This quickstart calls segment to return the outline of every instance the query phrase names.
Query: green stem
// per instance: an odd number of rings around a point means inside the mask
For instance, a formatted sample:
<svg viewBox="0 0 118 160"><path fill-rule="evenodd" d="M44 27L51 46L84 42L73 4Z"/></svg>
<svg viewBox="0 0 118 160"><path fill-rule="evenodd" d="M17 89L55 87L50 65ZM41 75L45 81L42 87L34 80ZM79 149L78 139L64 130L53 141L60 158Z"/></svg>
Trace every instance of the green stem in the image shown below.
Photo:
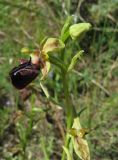
<svg viewBox="0 0 118 160"><path fill-rule="evenodd" d="M70 128L71 128L73 121L74 117L76 116L76 112L73 105L72 104L70 97L69 88L69 74L67 73L67 69L68 69L64 63L59 59L55 57L51 56L49 56L49 61L61 69L61 74L62 72L61 78L62 76L63 90L65 98L65 102L64 109L66 114L66 118L67 130ZM66 134L65 140L65 144L64 146L68 148L69 144L69 141L70 139L67 132ZM60 160L65 160L65 156L66 156L65 152L63 151L62 155L62 159Z"/></svg>
<svg viewBox="0 0 118 160"><path fill-rule="evenodd" d="M55 57L50 55L49 57L49 61L53 64L60 68L62 71L66 72L67 69L65 68L67 68L60 59L59 59Z"/></svg>
<svg viewBox="0 0 118 160"><path fill-rule="evenodd" d="M70 97L69 91L68 80L68 74L64 72L62 78L63 76L63 87L65 99L65 109L64 107L66 114L66 119L67 125L67 129L71 127L73 118L74 116L74 111Z"/></svg>
<svg viewBox="0 0 118 160"><path fill-rule="evenodd" d="M73 106L70 98L69 88L68 84L69 86L68 75L66 71L66 73L62 71L63 82L63 86L65 98L65 108L64 108L66 113L66 117L67 127L67 131L70 127L71 128L73 121L74 117L76 116L76 112ZM68 134L67 132L66 134L65 140L65 144L64 146L68 148L69 144L70 137L69 139ZM66 156L65 152L63 151L62 155L62 159L60 160L65 160L65 156Z"/></svg>

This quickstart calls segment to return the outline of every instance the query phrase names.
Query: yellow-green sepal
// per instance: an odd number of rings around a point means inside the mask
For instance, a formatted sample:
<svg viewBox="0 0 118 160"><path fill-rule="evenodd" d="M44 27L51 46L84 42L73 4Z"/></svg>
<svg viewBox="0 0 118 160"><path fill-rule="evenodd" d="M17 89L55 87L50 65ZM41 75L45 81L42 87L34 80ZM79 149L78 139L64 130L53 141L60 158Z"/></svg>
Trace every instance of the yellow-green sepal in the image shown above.
<svg viewBox="0 0 118 160"><path fill-rule="evenodd" d="M91 24L89 23L77 23L79 24L75 24L71 26L70 25L69 31L70 35L73 40L76 40L78 38L80 41L82 39L86 32L90 30L91 26Z"/></svg>
<svg viewBox="0 0 118 160"><path fill-rule="evenodd" d="M61 40L57 38L48 38L45 43L43 47L42 52L45 53L59 51L65 47L65 45L62 40Z"/></svg>

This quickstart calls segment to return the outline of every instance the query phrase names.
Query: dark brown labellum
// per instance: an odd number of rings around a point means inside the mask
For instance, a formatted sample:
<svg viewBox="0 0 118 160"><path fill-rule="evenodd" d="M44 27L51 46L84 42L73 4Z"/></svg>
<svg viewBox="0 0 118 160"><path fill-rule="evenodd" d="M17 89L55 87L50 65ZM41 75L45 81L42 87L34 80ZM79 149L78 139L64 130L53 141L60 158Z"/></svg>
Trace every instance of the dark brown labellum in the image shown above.
<svg viewBox="0 0 118 160"><path fill-rule="evenodd" d="M24 63L22 63L17 67L13 68L9 74L11 79L11 81L14 87L16 87L18 89L22 89L24 88L35 79L38 75L40 70L39 67L35 66L37 65L32 64L31 59L28 61L24 61Z"/></svg>

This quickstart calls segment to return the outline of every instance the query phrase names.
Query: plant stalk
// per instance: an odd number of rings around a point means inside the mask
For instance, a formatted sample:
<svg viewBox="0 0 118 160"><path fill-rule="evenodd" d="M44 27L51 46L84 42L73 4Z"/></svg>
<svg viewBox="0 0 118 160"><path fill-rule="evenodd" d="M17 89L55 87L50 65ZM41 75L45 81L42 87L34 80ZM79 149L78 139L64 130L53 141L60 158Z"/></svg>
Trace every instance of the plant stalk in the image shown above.
<svg viewBox="0 0 118 160"><path fill-rule="evenodd" d="M63 83L63 87L65 99L65 107L64 107L66 114L66 120L67 126L67 130L71 128L73 121L74 117L76 116L76 112L73 106L70 98L69 87L68 75L66 71L66 73L62 71L63 82L61 83ZM69 139L68 133L66 133L65 142L64 146L68 148L69 144L70 137ZM65 152L63 149L62 158L61 160L65 160L65 156L66 156Z"/></svg>
<svg viewBox="0 0 118 160"><path fill-rule="evenodd" d="M49 61L61 69L61 74L62 72L61 76L62 78L63 90L65 98L65 101L64 110L66 114L66 118L67 132L69 128L70 129L72 125L74 117L76 116L76 112L74 106L73 107L72 102L70 98L69 87L69 74L67 72L67 68L65 64L63 64L63 62L59 59L55 57L51 56L49 56ZM65 142L64 146L68 148L69 144L70 136L69 138L68 133L66 133ZM65 160L65 156L66 156L65 152L63 149L62 158L61 160Z"/></svg>

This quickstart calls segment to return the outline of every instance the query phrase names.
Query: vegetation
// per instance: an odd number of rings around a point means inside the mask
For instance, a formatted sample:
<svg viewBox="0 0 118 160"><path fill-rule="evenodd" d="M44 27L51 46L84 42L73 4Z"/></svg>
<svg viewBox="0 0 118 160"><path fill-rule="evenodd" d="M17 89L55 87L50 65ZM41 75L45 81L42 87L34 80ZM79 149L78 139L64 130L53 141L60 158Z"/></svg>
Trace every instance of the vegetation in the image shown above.
<svg viewBox="0 0 118 160"><path fill-rule="evenodd" d="M15 2L11 0L0 0L0 74L0 87L1 91L0 98L0 159L3 160L62 160L66 159L71 160L71 155L74 160L81 158L81 149L82 145L76 141L79 136L84 144L88 142L89 149L91 155L91 159L110 160L116 160L118 156L117 148L118 144L118 139L117 130L118 126L117 122L118 118L118 49L117 41L118 31L118 24L117 20L118 12L117 8L118 4L118 0L81 0L77 1L63 0L46 0L48 1L38 0L35 1L31 0L16 0ZM13 67L18 66L20 58L29 59L29 55L21 52L21 49L25 47L31 50L39 48L39 46L45 49L48 59L51 64L50 70L41 84L41 74L27 87L23 90L18 90L13 87L10 81L9 72ZM91 28L87 29L82 26L76 34L76 40L72 40L73 37L71 32L68 32L74 23L79 24L92 24ZM51 37L55 37L61 40L59 44L58 52L53 48L46 48L46 42ZM81 30L82 29L85 34L81 36ZM52 51L53 53L47 53L48 51ZM79 116L79 119L74 118ZM65 47L61 44L64 43ZM74 33L76 31L74 27ZM84 137L87 132L88 134Z"/></svg>

